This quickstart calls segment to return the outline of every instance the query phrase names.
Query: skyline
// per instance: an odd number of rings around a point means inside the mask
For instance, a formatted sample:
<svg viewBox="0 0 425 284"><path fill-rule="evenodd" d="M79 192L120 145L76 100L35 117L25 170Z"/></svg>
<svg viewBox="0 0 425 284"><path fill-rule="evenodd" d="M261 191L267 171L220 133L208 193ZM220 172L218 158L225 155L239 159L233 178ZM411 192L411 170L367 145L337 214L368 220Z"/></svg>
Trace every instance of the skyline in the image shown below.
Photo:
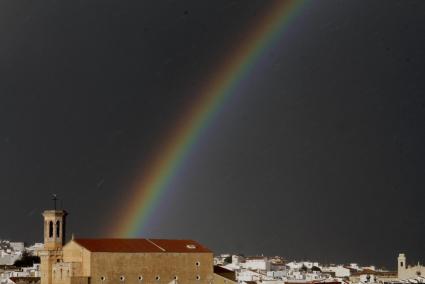
<svg viewBox="0 0 425 284"><path fill-rule="evenodd" d="M298 259L315 259L329 263L349 259L355 262L391 266L395 255L402 251L423 263L425 215L422 209L425 181L425 143L424 55L425 5L420 1L388 1L385 6L366 1L328 2L306 1L288 29L262 56L261 62L247 78L242 87L235 90L188 153L168 189L155 207L141 237L194 238L218 252L277 255ZM5 222L0 237L35 242L41 235L40 212L51 206L50 194L55 193L63 199L63 205L70 213L69 233L90 237L110 235L113 223L131 221L123 217L138 178L150 169L156 154L167 148L168 138L176 123L186 115L189 106L202 99L202 92L221 63L248 38L274 2L217 1L207 4L194 1L150 3L92 1L67 3L46 1L31 3L0 2L0 130L0 182L3 198L0 214L13 217L17 224Z"/></svg>

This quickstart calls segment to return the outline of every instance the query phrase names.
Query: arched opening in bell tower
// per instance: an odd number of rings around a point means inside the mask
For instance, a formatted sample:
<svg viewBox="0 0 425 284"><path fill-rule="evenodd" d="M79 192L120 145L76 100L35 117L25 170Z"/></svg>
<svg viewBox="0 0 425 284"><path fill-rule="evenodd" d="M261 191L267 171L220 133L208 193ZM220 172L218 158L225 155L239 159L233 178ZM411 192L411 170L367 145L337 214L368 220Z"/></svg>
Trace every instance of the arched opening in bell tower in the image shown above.
<svg viewBox="0 0 425 284"><path fill-rule="evenodd" d="M59 238L60 238L60 228L61 222L58 220L56 223L56 237Z"/></svg>
<svg viewBox="0 0 425 284"><path fill-rule="evenodd" d="M53 236L53 221L50 221L49 224L49 238L52 238Z"/></svg>

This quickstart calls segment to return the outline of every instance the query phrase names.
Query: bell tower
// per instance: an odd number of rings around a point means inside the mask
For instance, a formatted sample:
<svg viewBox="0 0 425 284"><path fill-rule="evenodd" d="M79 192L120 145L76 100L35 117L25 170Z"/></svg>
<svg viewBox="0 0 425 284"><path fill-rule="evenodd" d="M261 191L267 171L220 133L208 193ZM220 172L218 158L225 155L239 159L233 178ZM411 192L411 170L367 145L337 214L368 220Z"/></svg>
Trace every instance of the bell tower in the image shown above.
<svg viewBox="0 0 425 284"><path fill-rule="evenodd" d="M398 257L398 278L400 279L404 279L404 275L407 267L406 262L406 257L404 253L400 253Z"/></svg>
<svg viewBox="0 0 425 284"><path fill-rule="evenodd" d="M61 249L64 244L65 240L65 222L67 213L63 210L47 210L42 213L44 220L44 250L56 250Z"/></svg>
<svg viewBox="0 0 425 284"><path fill-rule="evenodd" d="M62 261L62 248L65 242L65 232L67 211L63 210L58 210L56 206L57 200L56 195L53 196L54 206L54 210L46 210L42 213L44 220L44 248L39 253L40 259L41 284L52 284L52 269L54 264Z"/></svg>

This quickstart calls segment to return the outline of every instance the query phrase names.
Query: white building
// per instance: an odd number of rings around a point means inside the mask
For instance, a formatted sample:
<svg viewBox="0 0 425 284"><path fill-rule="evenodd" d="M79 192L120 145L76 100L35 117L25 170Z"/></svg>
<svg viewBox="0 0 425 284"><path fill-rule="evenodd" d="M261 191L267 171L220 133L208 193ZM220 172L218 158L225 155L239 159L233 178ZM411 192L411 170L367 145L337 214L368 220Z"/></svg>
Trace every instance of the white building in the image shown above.
<svg viewBox="0 0 425 284"><path fill-rule="evenodd" d="M0 265L12 265L14 264L16 260L20 259L21 255L21 253L15 253L11 251L7 252L8 251L1 251L0 254Z"/></svg>
<svg viewBox="0 0 425 284"><path fill-rule="evenodd" d="M302 268L312 269L314 267L319 267L320 269L319 263L317 262L304 261L300 262L293 261L286 264L286 266L290 268L291 269L296 269L298 270Z"/></svg>
<svg viewBox="0 0 425 284"><path fill-rule="evenodd" d="M13 251L16 252L23 252L25 250L25 246L23 242L10 242L10 246Z"/></svg>
<svg viewBox="0 0 425 284"><path fill-rule="evenodd" d="M254 271L250 270L246 270L244 269L237 272L236 273L236 279L239 281L255 281L270 280L274 280L272 277L268 277L267 275Z"/></svg>
<svg viewBox="0 0 425 284"><path fill-rule="evenodd" d="M270 262L267 257L266 257L260 256L262 257L247 257L243 263L241 263L241 267L250 270L270 271Z"/></svg>
<svg viewBox="0 0 425 284"><path fill-rule="evenodd" d="M350 269L345 267L341 265L337 265L339 266L335 266L323 267L322 270L323 273L330 273L334 274L335 277L341 277L339 278L348 277L351 275L350 270Z"/></svg>
<svg viewBox="0 0 425 284"><path fill-rule="evenodd" d="M26 248L26 251L32 255L38 255L38 252L43 249L44 245L43 243L37 243L33 244L33 245Z"/></svg>

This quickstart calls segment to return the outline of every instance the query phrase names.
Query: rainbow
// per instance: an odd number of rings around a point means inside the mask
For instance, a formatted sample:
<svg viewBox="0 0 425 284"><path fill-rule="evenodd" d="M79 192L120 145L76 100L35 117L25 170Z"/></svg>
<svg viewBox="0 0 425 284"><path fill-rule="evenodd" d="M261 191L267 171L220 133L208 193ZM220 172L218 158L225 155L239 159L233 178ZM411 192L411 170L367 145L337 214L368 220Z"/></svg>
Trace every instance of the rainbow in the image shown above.
<svg viewBox="0 0 425 284"><path fill-rule="evenodd" d="M235 90L250 73L265 52L273 47L282 36L292 19L297 15L305 0L277 0L271 2L264 16L257 22L247 38L234 49L215 72L200 93L199 100L189 107L166 140L166 146L159 149L148 169L136 181L129 195L129 200L124 209L122 216L111 226L113 235L129 237L137 237L143 230L162 197L170 187L171 180L176 176L179 169L183 165L184 161L200 138L201 134L210 124L227 100L234 94Z"/></svg>

